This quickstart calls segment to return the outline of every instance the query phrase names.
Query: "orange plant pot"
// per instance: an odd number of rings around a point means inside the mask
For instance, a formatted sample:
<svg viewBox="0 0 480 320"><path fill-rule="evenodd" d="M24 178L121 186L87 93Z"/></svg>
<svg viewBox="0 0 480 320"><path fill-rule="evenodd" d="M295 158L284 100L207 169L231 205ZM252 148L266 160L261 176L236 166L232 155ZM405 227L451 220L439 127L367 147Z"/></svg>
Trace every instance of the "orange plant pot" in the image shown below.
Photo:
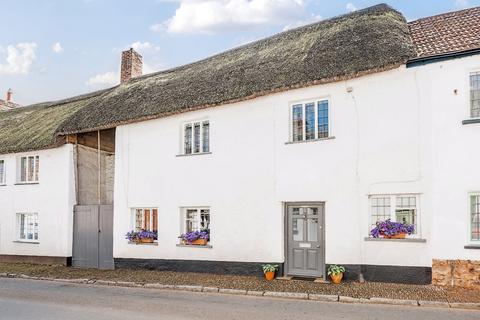
<svg viewBox="0 0 480 320"><path fill-rule="evenodd" d="M342 280L343 276L343 273L338 273L340 274L331 274L330 277L333 283L338 284L340 284Z"/></svg>
<svg viewBox="0 0 480 320"><path fill-rule="evenodd" d="M206 245L208 243L207 239L198 239L189 243L187 244L194 245Z"/></svg>
<svg viewBox="0 0 480 320"><path fill-rule="evenodd" d="M267 281L271 281L273 280L275 276L275 272L271 271L267 271L269 272L265 272L265 277Z"/></svg>
<svg viewBox="0 0 480 320"><path fill-rule="evenodd" d="M390 236L385 236L385 235L382 237L389 239L405 239L406 235L406 233L401 233L396 235Z"/></svg>
<svg viewBox="0 0 480 320"><path fill-rule="evenodd" d="M152 238L143 238L145 239L140 239L140 242L143 243L153 243L154 241L154 239Z"/></svg>

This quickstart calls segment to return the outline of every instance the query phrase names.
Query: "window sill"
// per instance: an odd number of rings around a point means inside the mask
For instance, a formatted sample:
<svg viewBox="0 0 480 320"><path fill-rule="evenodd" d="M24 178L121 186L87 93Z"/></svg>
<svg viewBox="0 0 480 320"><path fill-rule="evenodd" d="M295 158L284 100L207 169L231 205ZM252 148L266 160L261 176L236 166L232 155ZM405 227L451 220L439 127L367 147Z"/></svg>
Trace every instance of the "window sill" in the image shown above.
<svg viewBox="0 0 480 320"><path fill-rule="evenodd" d="M176 157L186 157L193 156L208 155L213 153L211 152L200 152L200 153L184 154L177 154Z"/></svg>
<svg viewBox="0 0 480 320"><path fill-rule="evenodd" d="M322 138L307 140L295 141L291 141L285 142L286 145L293 144L305 143L314 142L329 140L335 139L335 136L329 136L331 137Z"/></svg>
<svg viewBox="0 0 480 320"><path fill-rule="evenodd" d="M141 245L154 246L158 246L158 242L148 243L137 242L133 242L129 241L128 244L133 245Z"/></svg>
<svg viewBox="0 0 480 320"><path fill-rule="evenodd" d="M40 183L38 182L19 182L15 183L15 185L36 185Z"/></svg>
<svg viewBox="0 0 480 320"><path fill-rule="evenodd" d="M38 244L41 242L37 241L21 240L16 240L12 242L16 243L20 243L33 244Z"/></svg>
<svg viewBox="0 0 480 320"><path fill-rule="evenodd" d="M183 247L200 248L205 248L209 249L213 248L213 246L208 244L206 245L190 245L180 244L175 245L178 247Z"/></svg>
<svg viewBox="0 0 480 320"><path fill-rule="evenodd" d="M480 118L470 118L472 119L467 119L462 121L462 124L465 125L471 124L480 123Z"/></svg>
<svg viewBox="0 0 480 320"><path fill-rule="evenodd" d="M395 239L382 238L378 238L366 237L363 239L366 241L376 241L395 242L401 242L420 243L425 243L427 242L426 239L416 238Z"/></svg>
<svg viewBox="0 0 480 320"><path fill-rule="evenodd" d="M470 245L466 245L465 244L464 249L480 249L480 244L474 244Z"/></svg>
<svg viewBox="0 0 480 320"><path fill-rule="evenodd" d="M0 187L4 186L8 186L7 185L6 183L2 183L1 185L0 183Z"/></svg>

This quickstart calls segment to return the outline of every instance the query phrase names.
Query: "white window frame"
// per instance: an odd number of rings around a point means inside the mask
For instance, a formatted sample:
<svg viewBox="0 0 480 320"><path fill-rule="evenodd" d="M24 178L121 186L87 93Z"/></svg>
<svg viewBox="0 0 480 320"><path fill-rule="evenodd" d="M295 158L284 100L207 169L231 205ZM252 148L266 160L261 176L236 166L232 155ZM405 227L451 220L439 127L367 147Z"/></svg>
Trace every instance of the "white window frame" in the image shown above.
<svg viewBox="0 0 480 320"><path fill-rule="evenodd" d="M409 238L421 238L421 209L420 194L416 193L400 193L398 194L375 194L369 195L368 208L368 236L370 236L370 232L373 227L371 224L372 212L372 200L375 198L390 198L390 212L389 216L392 221L396 221L396 216L397 202L396 204L397 197L414 197L416 198L415 202L416 204L415 208L416 212L416 228L413 234L406 236Z"/></svg>
<svg viewBox="0 0 480 320"><path fill-rule="evenodd" d="M200 154L211 153L211 142L212 130L211 123L210 119L206 118L201 118L203 119L194 120L182 123L181 128L181 132L180 155L191 155ZM187 125L190 125L192 129L191 132L191 153L186 153L185 146L186 139L185 138L185 133ZM203 135L204 133L204 123L208 121L209 133L208 139L209 143L208 147L209 147L208 151L203 151L204 143ZM200 129L199 138L200 136L199 152L195 152L195 124L200 124Z"/></svg>
<svg viewBox="0 0 480 320"><path fill-rule="evenodd" d="M180 216L181 220L181 234L183 234L187 232L187 210L196 210L197 212L197 219L199 222L200 218L200 214L201 210L208 210L209 212L209 229L211 234L211 227L212 219L211 208L208 206L189 206L187 207L182 207L180 208L181 212Z"/></svg>
<svg viewBox="0 0 480 320"><path fill-rule="evenodd" d="M472 220L471 203L471 196L480 196L480 192L471 192L469 193L468 194L468 208L467 206L468 212L468 235L467 240L468 238L468 243L476 244L480 244L480 240L472 240L472 234L471 236L472 228L472 223L471 218Z"/></svg>
<svg viewBox="0 0 480 320"><path fill-rule="evenodd" d="M158 234L159 216L159 211L157 207L133 207L135 208L131 208L131 229L135 231L139 231L136 226L136 214L137 210L142 210L142 222L141 224L143 227L145 220L144 210L150 210L150 216L149 227L148 231L153 231L153 210L156 210L157 214L157 232Z"/></svg>
<svg viewBox="0 0 480 320"><path fill-rule="evenodd" d="M466 82L467 93L466 97L468 108L468 114L467 119L480 119L480 117L472 117L472 107L470 98L471 92L470 83L470 79L471 75L476 73L480 73L480 68L476 67L478 68L473 68L468 70L467 83Z"/></svg>
<svg viewBox="0 0 480 320"><path fill-rule="evenodd" d="M40 180L40 156L36 154L30 154L32 155L27 155L19 156L17 160L17 183L22 184L35 184L39 182ZM33 179L29 181L28 177L30 173L28 162L29 158L30 158L33 157L34 159L33 173L32 175ZM26 159L25 174L25 180L22 180L22 168L21 163L24 158Z"/></svg>
<svg viewBox="0 0 480 320"><path fill-rule="evenodd" d="M6 173L6 169L7 165L6 164L6 160L1 158L0 159L0 166L4 167L3 168L3 173L4 174L0 175L0 186L5 185L6 185L6 178L7 174Z"/></svg>
<svg viewBox="0 0 480 320"><path fill-rule="evenodd" d="M289 104L289 133L289 141L293 143L307 142L312 141L324 140L333 137L332 132L332 102L331 97L328 96L324 97L319 97L311 99L302 100L291 102ZM328 105L328 133L327 137L318 138L318 103L323 101L327 101ZM302 104L302 113L303 117L302 128L302 140L294 141L293 119L293 107ZM306 140L306 105L310 103L314 103L314 133L315 139Z"/></svg>
<svg viewBox="0 0 480 320"><path fill-rule="evenodd" d="M16 241L19 242L23 242L38 243L40 239L39 224L39 217L38 213L34 212L19 212L21 213L16 213ZM32 216L34 219L34 223L36 219L36 222L37 226L34 225L33 235L33 239L26 239L28 238L22 239L21 236L21 232L22 228L21 223L21 215L25 216L25 221L27 216ZM35 239L35 228L36 226L37 234L37 239ZM24 228L26 227L25 225Z"/></svg>

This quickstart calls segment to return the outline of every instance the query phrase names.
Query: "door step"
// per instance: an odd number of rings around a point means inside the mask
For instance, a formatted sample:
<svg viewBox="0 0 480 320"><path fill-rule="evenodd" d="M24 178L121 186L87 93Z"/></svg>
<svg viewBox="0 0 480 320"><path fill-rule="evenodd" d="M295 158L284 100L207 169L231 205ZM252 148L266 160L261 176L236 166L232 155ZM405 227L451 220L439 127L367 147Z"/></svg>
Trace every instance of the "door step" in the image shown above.
<svg viewBox="0 0 480 320"><path fill-rule="evenodd" d="M330 282L326 280L322 277L323 278L317 278L313 281L316 283L320 283L327 284Z"/></svg>
<svg viewBox="0 0 480 320"><path fill-rule="evenodd" d="M292 280L293 278L293 276L280 276L282 277L278 277L275 279L280 280Z"/></svg>

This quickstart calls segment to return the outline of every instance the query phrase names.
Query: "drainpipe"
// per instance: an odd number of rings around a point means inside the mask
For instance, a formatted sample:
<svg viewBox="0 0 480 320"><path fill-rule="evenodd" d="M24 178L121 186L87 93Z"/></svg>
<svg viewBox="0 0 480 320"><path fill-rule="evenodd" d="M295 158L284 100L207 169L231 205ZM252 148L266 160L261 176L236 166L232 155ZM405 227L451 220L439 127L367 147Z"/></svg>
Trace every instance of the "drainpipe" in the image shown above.
<svg viewBox="0 0 480 320"><path fill-rule="evenodd" d="M98 205L102 204L101 203L101 151L100 153L101 147L101 135L99 129L97 132L97 180L98 178L97 185L97 189Z"/></svg>

